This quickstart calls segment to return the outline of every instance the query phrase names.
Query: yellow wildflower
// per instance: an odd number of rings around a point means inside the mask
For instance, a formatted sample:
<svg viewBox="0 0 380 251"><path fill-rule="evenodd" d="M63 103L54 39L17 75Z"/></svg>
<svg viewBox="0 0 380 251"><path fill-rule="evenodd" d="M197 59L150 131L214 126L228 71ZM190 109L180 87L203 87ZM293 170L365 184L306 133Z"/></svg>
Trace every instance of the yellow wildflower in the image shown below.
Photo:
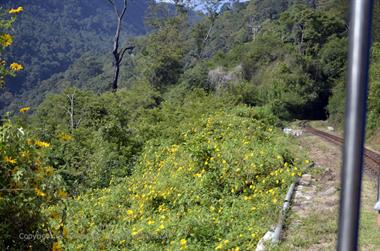
<svg viewBox="0 0 380 251"><path fill-rule="evenodd" d="M29 151L21 151L20 154L21 157L24 158L28 158L30 155Z"/></svg>
<svg viewBox="0 0 380 251"><path fill-rule="evenodd" d="M44 171L47 176L52 176L54 172L54 168L52 166L48 166Z"/></svg>
<svg viewBox="0 0 380 251"><path fill-rule="evenodd" d="M56 219L60 219L60 217L59 213L55 212L52 212L50 216L51 218Z"/></svg>
<svg viewBox="0 0 380 251"><path fill-rule="evenodd" d="M46 148L50 147L50 144L46 142L37 140L35 143L35 145L41 148Z"/></svg>
<svg viewBox="0 0 380 251"><path fill-rule="evenodd" d="M218 244L216 248L215 249L215 250L219 250L223 249L223 245L221 244L222 243Z"/></svg>
<svg viewBox="0 0 380 251"><path fill-rule="evenodd" d="M29 111L30 109L30 107L24 107L20 109L19 112L21 113L25 113Z"/></svg>
<svg viewBox="0 0 380 251"><path fill-rule="evenodd" d="M181 245L187 245L187 240L185 239L181 239L180 242Z"/></svg>
<svg viewBox="0 0 380 251"><path fill-rule="evenodd" d="M135 230L133 230L131 234L132 236L133 237L139 234L139 231Z"/></svg>
<svg viewBox="0 0 380 251"><path fill-rule="evenodd" d="M10 66L10 69L14 71L20 71L24 69L24 67L20 64L16 63L12 63Z"/></svg>
<svg viewBox="0 0 380 251"><path fill-rule="evenodd" d="M23 11L23 7L19 6L21 7L15 8L17 9L13 9L13 8L9 10L9 14L18 14L22 12Z"/></svg>
<svg viewBox="0 0 380 251"><path fill-rule="evenodd" d="M187 240L185 239L181 239L180 242L180 246L181 244L180 250L186 250L187 248Z"/></svg>
<svg viewBox="0 0 380 251"><path fill-rule="evenodd" d="M128 210L127 213L128 216L134 215L132 214L134 213L133 210Z"/></svg>
<svg viewBox="0 0 380 251"><path fill-rule="evenodd" d="M62 249L62 248L59 242L54 242L52 249L52 251L61 251Z"/></svg>
<svg viewBox="0 0 380 251"><path fill-rule="evenodd" d="M62 132L59 136L59 138L63 141L71 141L73 138L71 135L63 133Z"/></svg>
<svg viewBox="0 0 380 251"><path fill-rule="evenodd" d="M11 35L9 34L4 34L0 35L0 40L1 44L5 47L9 47L8 46L12 45L13 41L13 39Z"/></svg>
<svg viewBox="0 0 380 251"><path fill-rule="evenodd" d="M67 228L64 227L63 230L63 236L66 238L68 236L68 232Z"/></svg>
<svg viewBox="0 0 380 251"><path fill-rule="evenodd" d="M16 160L11 157L5 156L4 158L4 162L8 164L15 164L18 162Z"/></svg>
<svg viewBox="0 0 380 251"><path fill-rule="evenodd" d="M41 197L45 197L46 195L46 193L45 193L38 188L35 188L35 192L37 195L37 196Z"/></svg>
<svg viewBox="0 0 380 251"><path fill-rule="evenodd" d="M67 198L67 194L68 196L67 192L66 192L62 190L61 189L58 193L58 196L61 198Z"/></svg>

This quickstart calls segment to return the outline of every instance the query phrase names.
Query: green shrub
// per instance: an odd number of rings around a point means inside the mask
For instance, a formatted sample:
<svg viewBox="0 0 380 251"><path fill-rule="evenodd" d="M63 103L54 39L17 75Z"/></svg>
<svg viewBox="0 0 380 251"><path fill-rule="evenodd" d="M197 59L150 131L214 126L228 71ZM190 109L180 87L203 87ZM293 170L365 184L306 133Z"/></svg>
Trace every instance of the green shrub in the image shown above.
<svg viewBox="0 0 380 251"><path fill-rule="evenodd" d="M0 250L8 250L11 246L12 250L21 250L32 249L39 250L46 249L51 245L54 238L51 234L55 232L47 223L47 217L40 211L50 205L55 204L59 204L60 198L66 196L66 192L62 186L61 178L53 167L49 166L46 156L50 144L36 138L22 127L9 120L4 120L0 128L0 216L2 220L0 228ZM35 239L27 238L28 235L44 237ZM23 111L28 111L25 107Z"/></svg>
<svg viewBox="0 0 380 251"><path fill-rule="evenodd" d="M379 70L380 62L380 43L375 43L372 50L372 63L370 71L369 97L368 100L368 118L367 122L368 126L367 127L369 131L370 136L380 125L379 116L380 118L380 102L379 98L380 94L380 79L379 74L380 74Z"/></svg>
<svg viewBox="0 0 380 251"><path fill-rule="evenodd" d="M170 124L164 137L157 138L147 142L131 176L118 181L114 180L115 184L105 189L89 191L68 202L65 228L68 234L60 240L61 245L68 249L89 250L186 250L231 250L253 250L261 236L277 221L277 216L281 206L281 200L288 186L300 172L292 153L280 131L272 126L273 121L265 110L248 108L244 106L233 108L221 105L217 108L207 110L204 106L218 99L205 96L196 98L190 95L177 110L176 115L181 112L190 116L181 120L181 114L174 122L170 116L160 122L166 125ZM166 112L167 108L163 108L163 114L171 114Z"/></svg>
<svg viewBox="0 0 380 251"><path fill-rule="evenodd" d="M367 113L368 111L367 122L367 136L371 136L376 130L379 126L380 106L379 98L380 92L380 81L379 77L380 75L379 71L380 61L380 43L374 43L371 53L371 62L369 74L369 85L368 102L368 106ZM338 126L343 126L345 109L346 89L345 79L340 79L336 81L335 86L332 91L332 95L329 100L328 110L330 115L329 120L331 122Z"/></svg>
<svg viewBox="0 0 380 251"><path fill-rule="evenodd" d="M48 154L50 164L61 172L69 189L71 194L76 194L87 188L105 187L109 185L112 176L124 177L130 174L135 158L139 153L146 139L139 134L136 121L145 116L146 112L157 106L160 98L157 92L149 85L143 82L136 82L134 86L127 90L123 89L115 93L106 93L98 95L90 91L85 91L73 88L66 89L63 93L50 95L38 108L32 119L31 127L36 134L52 143L52 147ZM73 116L69 116L72 110Z"/></svg>

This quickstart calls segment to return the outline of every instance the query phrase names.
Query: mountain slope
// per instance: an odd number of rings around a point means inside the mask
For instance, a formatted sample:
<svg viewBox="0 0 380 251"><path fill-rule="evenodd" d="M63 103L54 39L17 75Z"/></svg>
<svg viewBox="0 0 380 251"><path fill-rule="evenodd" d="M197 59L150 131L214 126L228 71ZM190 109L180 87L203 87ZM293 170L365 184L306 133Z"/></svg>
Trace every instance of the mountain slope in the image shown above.
<svg viewBox="0 0 380 251"><path fill-rule="evenodd" d="M8 79L8 87L0 92L0 109L4 108L14 99L14 95L35 87L41 81L47 79L54 74L65 71L74 61L86 52L91 51L104 52L111 47L115 25L115 19L112 8L106 0L86 0L82 1L72 0L51 0L47 1L37 0L32 1L22 0L17 3L25 9L15 24L15 31L14 46L5 53L13 56L9 59L22 63L26 70L15 78ZM144 24L144 14L148 6L149 0L130 1L124 31L129 34L140 35L146 32ZM5 1L5 7L15 6L14 1Z"/></svg>

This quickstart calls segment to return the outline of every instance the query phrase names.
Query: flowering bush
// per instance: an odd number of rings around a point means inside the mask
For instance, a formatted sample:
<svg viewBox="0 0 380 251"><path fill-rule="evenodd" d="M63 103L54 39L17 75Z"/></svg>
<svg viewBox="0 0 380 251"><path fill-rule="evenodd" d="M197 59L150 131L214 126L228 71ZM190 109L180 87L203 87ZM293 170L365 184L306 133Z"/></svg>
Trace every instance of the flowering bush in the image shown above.
<svg viewBox="0 0 380 251"><path fill-rule="evenodd" d="M5 76L9 75L14 76L15 72L23 70L23 66L18 63L13 63L8 66L7 62L4 59L2 55L4 49L12 45L13 43L13 36L7 32L11 29L13 24L16 19L16 15L23 11L22 7L11 9L7 11L0 6L0 87L4 85L4 80Z"/></svg>
<svg viewBox="0 0 380 251"><path fill-rule="evenodd" d="M42 208L59 201L61 197L65 197L65 191L60 188L60 176L56 174L54 169L46 163L45 156L46 152L50 146L49 143L34 138L30 135L21 127L9 120L5 120L0 127L0 215L2 222L0 229L0 249L5 250L10 247L17 247L24 250L31 247L39 249L48 247L53 238L50 234L54 231L46 225L46 221L41 211ZM23 238L23 236L37 235L41 235L47 234L50 238L41 238L37 240Z"/></svg>
<svg viewBox="0 0 380 251"><path fill-rule="evenodd" d="M239 106L235 108L222 108L203 115L199 113L197 119L186 120L172 127L183 132L174 145L171 138L147 142L132 175L107 188L94 190L68 201L65 224L66 234L58 243L69 250L234 250L252 250L265 232L276 222L281 205L281 201L288 186L300 172L288 146L280 132L262 117L262 110ZM192 100L182 107L199 108L203 105ZM52 218L53 223L61 220Z"/></svg>

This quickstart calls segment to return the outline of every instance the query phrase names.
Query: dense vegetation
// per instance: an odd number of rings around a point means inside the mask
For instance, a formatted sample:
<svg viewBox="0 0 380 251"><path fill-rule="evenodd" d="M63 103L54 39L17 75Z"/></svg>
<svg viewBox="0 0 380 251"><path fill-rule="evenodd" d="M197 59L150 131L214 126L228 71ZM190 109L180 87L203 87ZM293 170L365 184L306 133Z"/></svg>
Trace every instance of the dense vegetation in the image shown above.
<svg viewBox="0 0 380 251"><path fill-rule="evenodd" d="M243 106L234 106L229 99L210 96L199 90L188 93L184 99L167 100L158 108L153 109L136 124L141 130L138 134L141 138L150 137L145 143L133 168L131 176L121 179L99 173L88 174L90 180L111 178L106 183L106 188L91 190L68 202L65 218L53 221L64 221L67 234L62 240L62 244L69 249L123 249L155 250L172 249L208 250L213 249L221 250L239 247L244 250L252 249L269 227L275 223L281 200L288 185L299 171L294 165L296 161L291 155L284 139L273 126L274 119L264 111ZM54 207L50 212L60 212L61 207ZM116 166L110 170L117 170Z"/></svg>
<svg viewBox="0 0 380 251"><path fill-rule="evenodd" d="M38 0L29 1L23 0L17 2L26 10L24 14L20 16L13 29L18 36L14 36L14 46L9 47L6 55L9 60L17 60L23 62L26 71L19 73L16 78L10 78L6 86L0 92L0 110L2 110L12 102L21 102L29 97L17 97L26 91L37 87L41 81L46 80L54 74L65 71L78 58L87 52L106 53L112 44L113 33L115 24L111 5L103 0L80 1L70 0L65 1L55 0L46 1ZM125 21L125 32L129 34L140 35L145 33L144 14L148 6L148 1L139 0L131 2L128 12L128 17ZM14 1L1 1L5 8L9 8L14 5Z"/></svg>
<svg viewBox="0 0 380 251"><path fill-rule="evenodd" d="M9 245L20 230L31 233L53 234L54 238L36 244L47 247L53 241L56 247L91 249L134 248L141 250L163 249L169 247L176 249L218 249L235 248L252 249L267 229L276 222L276 215L281 207L281 200L287 187L304 165L287 144L287 139L274 127L279 121L265 109L236 105L238 101L231 96L216 97L201 90L173 90L162 97L163 101L158 107L154 98L159 94L149 87L141 85L127 91L121 90L117 94L107 93L100 96L92 93L78 90L68 90L63 94L51 96L51 100L59 110L52 109L51 103L42 103L29 126L21 124L26 118L24 113L14 122L8 122L3 125L4 133L7 139L19 142L2 141L5 155L3 159L10 173L10 187L35 187L28 195L32 197L34 222L44 222L45 226L8 225L3 241ZM67 102L67 94L76 96L74 129L63 107ZM20 124L28 131L34 131L33 140L29 135L17 136ZM31 245L36 246L35 241L25 240L16 244L25 247ZM23 161L27 161L24 167L32 177L20 173ZM18 184L18 174L31 182ZM13 197L5 197L18 206L23 205ZM30 161L36 161L35 168L29 170ZM3 215L10 213L10 208L5 205ZM51 183L33 183L45 179ZM35 199L43 200L38 204Z"/></svg>
<svg viewBox="0 0 380 251"><path fill-rule="evenodd" d="M340 6L333 8L335 4L322 3L314 9L305 5L291 5L292 1L278 1L271 3L264 1L253 1L248 4L239 4L229 8L213 22L207 17L194 25L188 24L188 19L184 14L164 19L156 17L152 14L149 19L153 33L132 41L136 48L133 56L126 59L122 71L121 87L129 87L136 81L149 82L162 92L168 87L181 82L190 88L201 87L209 91L222 91L227 88L232 88L241 95L245 103L252 105L269 105L276 115L286 119L298 118L309 119L327 118L326 106L336 79L341 78L346 61L347 25ZM55 75L24 94L25 104L35 107L42 101L46 93L53 91L62 91L70 85L95 91L109 90L109 80L112 74L110 57L91 53L84 55L65 72ZM160 17L165 15L159 9Z"/></svg>
<svg viewBox="0 0 380 251"><path fill-rule="evenodd" d="M32 14L19 16L17 29L11 30L16 15L8 7L1 9L0 44L1 59L8 59L0 67L0 77L18 74L20 81L28 80L32 88L24 87L22 104L12 100L12 113L4 114L0 127L0 216L5 219L0 228L0 249L24 250L28 249L79 250L252 250L265 232L274 224L286 189L308 162L290 145L291 140L282 135L280 128L289 121L296 119L329 119L338 125L342 122L348 26L345 1L252 0L244 3L224 4L217 13L207 12L194 18L194 13L176 5L151 5L146 16L145 25L133 24L136 33L144 32L139 28L149 29L149 34L128 39L135 48L132 55L127 55L122 66L119 90L111 92L112 65L110 55L102 51L111 47L107 31L113 31L110 12L100 10L100 6L84 1L52 1L47 4L34 1L34 7L25 2ZM369 128L373 133L379 126L380 105L378 100L379 86L377 67L380 58L379 45L374 44L369 103ZM37 38L38 43L27 51L22 49L28 39ZM47 44L43 41L51 36L62 39ZM25 233L41 237L32 239L19 237ZM93 28L77 31L78 24ZM56 19L60 29L46 21ZM135 7L131 6L129 17L133 17ZM50 9L62 10L59 16ZM38 16L48 11L45 20ZM25 65L13 62L13 57ZM13 77L7 83L16 83ZM46 69L40 70L47 60ZM27 29L31 26L42 29Z"/></svg>
<svg viewBox="0 0 380 251"><path fill-rule="evenodd" d="M380 59L380 43L375 43L372 48L371 65L369 79L370 77L369 88L368 110L367 129L367 135L372 136L379 133L380 119L379 121L380 113L379 93L380 89L379 69ZM333 90L333 94L330 99L329 108L331 115L330 120L334 123L338 125L342 125L344 118L344 112L345 106L344 102L341 101L345 99L345 78L339 78Z"/></svg>

